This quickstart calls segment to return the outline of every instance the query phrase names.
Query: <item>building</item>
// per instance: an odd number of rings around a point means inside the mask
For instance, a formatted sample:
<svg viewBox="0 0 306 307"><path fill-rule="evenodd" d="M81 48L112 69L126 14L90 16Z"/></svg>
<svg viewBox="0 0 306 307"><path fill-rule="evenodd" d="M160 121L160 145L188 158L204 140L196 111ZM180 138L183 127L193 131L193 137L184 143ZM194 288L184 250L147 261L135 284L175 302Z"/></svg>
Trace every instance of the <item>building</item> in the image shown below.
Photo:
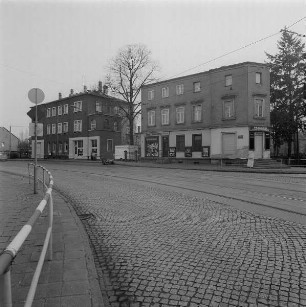
<svg viewBox="0 0 306 307"><path fill-rule="evenodd" d="M178 159L205 159L209 160L247 158L254 155L255 159L264 158L270 158L270 136L269 132L270 120L270 76L268 68L265 64L249 62L226 66L195 74L176 78L143 86L141 91L142 111L141 158L168 157Z"/></svg>
<svg viewBox="0 0 306 307"><path fill-rule="evenodd" d="M18 146L20 142L19 138L17 137L4 127L0 127L0 146L1 144L0 152L3 152L8 154L11 153L17 153L18 151Z"/></svg>
<svg viewBox="0 0 306 307"><path fill-rule="evenodd" d="M54 157L58 158L81 159L99 159L102 157L108 159L113 158L115 145L120 145L125 142L126 125L121 114L121 108L125 107L126 102L107 95L107 87L102 88L102 83L99 81L99 89L94 91L89 91L84 86L84 92L75 93L72 89L69 96L64 98L59 92L59 99L45 104L38 105L37 113L38 123L43 124L43 136L37 136L37 158L49 158ZM31 117L33 124L35 121L35 105L27 114ZM34 148L34 136L32 139L32 148ZM34 154L34 150L32 150L32 158Z"/></svg>

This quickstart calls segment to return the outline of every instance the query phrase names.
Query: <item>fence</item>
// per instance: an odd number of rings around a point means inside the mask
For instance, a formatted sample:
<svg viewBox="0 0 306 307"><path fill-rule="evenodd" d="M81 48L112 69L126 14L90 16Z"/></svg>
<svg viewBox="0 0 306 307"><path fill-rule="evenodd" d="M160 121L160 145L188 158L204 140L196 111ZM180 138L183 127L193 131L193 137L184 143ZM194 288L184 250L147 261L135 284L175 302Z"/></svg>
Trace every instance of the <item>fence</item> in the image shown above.
<svg viewBox="0 0 306 307"><path fill-rule="evenodd" d="M41 201L33 214L26 224L21 229L0 256L0 306L10 307L12 304L11 278L10 271L12 262L30 233L34 225L48 203L49 203L49 224L43 246L39 259L24 306L29 307L32 305L36 290L39 278L47 252L48 250L48 260L52 260L52 236L53 214L53 201L52 196L53 178L50 172L42 166L37 165L36 167L42 171L42 179L36 179L42 183L42 185L45 190L44 198ZM31 173L31 168L33 165L33 171L36 166L32 163L28 163L28 172L29 178L34 177ZM47 185L45 181L45 173L49 176Z"/></svg>

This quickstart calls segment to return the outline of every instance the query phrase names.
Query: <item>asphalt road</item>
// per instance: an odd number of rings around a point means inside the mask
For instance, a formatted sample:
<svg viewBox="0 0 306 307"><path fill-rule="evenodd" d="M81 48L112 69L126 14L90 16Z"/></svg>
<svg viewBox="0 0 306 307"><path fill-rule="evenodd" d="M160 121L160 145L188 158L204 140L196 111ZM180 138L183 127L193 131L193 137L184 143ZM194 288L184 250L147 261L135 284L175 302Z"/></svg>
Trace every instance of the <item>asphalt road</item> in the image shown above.
<svg viewBox="0 0 306 307"><path fill-rule="evenodd" d="M119 166L103 166L99 164L45 162L45 166L52 172L56 188L71 201L87 232L93 250L101 288L106 295L108 306L188 306L306 306L306 208L305 175L288 175L210 172L159 168L138 168ZM3 166L13 171L20 170L21 162Z"/></svg>

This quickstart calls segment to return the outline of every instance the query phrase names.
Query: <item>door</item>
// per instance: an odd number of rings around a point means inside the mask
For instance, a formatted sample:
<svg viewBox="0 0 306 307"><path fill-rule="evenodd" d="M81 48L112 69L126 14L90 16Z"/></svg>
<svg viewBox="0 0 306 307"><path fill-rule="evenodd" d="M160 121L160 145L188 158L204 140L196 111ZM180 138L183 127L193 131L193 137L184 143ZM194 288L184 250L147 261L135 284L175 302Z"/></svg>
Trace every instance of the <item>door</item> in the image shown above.
<svg viewBox="0 0 306 307"><path fill-rule="evenodd" d="M77 159L81 157L83 157L83 141L81 140L77 140L79 141L74 141L74 158Z"/></svg>
<svg viewBox="0 0 306 307"><path fill-rule="evenodd" d="M236 134L234 133L223 133L222 136L222 151L223 157L233 156L236 155L237 144L236 141Z"/></svg>
<svg viewBox="0 0 306 307"><path fill-rule="evenodd" d="M259 159L263 158L263 133L261 132L256 132L255 135L255 142L254 157L255 159Z"/></svg>
<svg viewBox="0 0 306 307"><path fill-rule="evenodd" d="M168 157L169 153L169 136L162 136L162 156L164 157Z"/></svg>

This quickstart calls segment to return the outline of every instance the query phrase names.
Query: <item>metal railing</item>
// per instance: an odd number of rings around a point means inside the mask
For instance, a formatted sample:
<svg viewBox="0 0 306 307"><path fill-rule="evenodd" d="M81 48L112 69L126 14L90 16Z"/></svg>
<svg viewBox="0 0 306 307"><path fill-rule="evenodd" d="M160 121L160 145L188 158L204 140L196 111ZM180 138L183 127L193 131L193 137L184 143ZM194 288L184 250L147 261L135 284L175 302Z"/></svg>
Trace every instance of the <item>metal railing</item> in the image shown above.
<svg viewBox="0 0 306 307"><path fill-rule="evenodd" d="M38 176L36 177L42 184L45 193L43 198L37 207L35 211L26 224L21 229L11 242L2 253L0 256L0 306L11 307L12 305L11 276L10 272L12 263L18 252L27 238L37 220L41 215L45 207L49 202L49 223L48 228L41 253L37 265L24 306L29 307L32 305L34 298L39 278L47 252L48 252L48 260L52 260L52 236L53 214L53 201L52 196L53 178L50 172L42 166L36 165L36 168L42 169L42 179L38 179ZM33 176L29 170L32 165L35 172L35 164L29 162L28 169L29 180ZM48 183L45 182L45 174L49 175Z"/></svg>

